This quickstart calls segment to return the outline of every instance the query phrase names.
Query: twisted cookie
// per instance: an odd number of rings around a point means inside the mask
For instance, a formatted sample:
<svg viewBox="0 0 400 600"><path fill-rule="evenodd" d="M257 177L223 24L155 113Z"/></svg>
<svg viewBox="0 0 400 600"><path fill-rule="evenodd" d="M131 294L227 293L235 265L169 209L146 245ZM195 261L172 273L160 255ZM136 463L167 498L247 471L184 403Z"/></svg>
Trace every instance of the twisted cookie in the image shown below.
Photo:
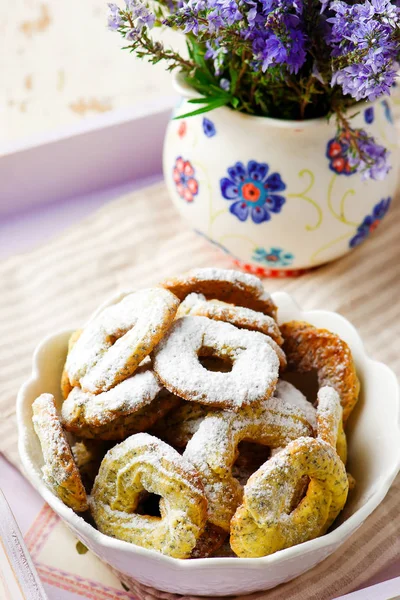
<svg viewBox="0 0 400 600"><path fill-rule="evenodd" d="M85 392L80 388L75 386L62 406L62 422L65 429L78 435L83 438L96 438L106 440L118 440L149 428L172 408L182 401L161 387L149 365L143 365L138 368L134 375L123 381L110 390L96 395Z"/></svg>
<svg viewBox="0 0 400 600"><path fill-rule="evenodd" d="M68 506L78 512L86 511L88 507L86 493L77 467L57 414L54 398L51 394L42 394L32 403L33 417L33 425L41 445L44 461L42 469L44 481L53 492Z"/></svg>
<svg viewBox="0 0 400 600"><path fill-rule="evenodd" d="M343 421L346 422L358 399L360 385L357 376L351 352L347 344L335 334L325 329L318 329L307 323L294 321L283 324L280 328L285 341L283 346L287 359L289 367L302 373L317 369L319 387L328 386L333 387L339 394L343 411Z"/></svg>
<svg viewBox="0 0 400 600"><path fill-rule="evenodd" d="M237 410L240 406L258 403L271 395L277 382L279 364L277 354L271 347L269 338L263 334L251 331L240 330L228 323L213 321L204 317L185 316L175 321L167 335L159 344L154 353L153 367L156 374L168 390L186 400ZM212 372L204 368L199 361L199 356L213 355L232 362L231 372Z"/></svg>
<svg viewBox="0 0 400 600"><path fill-rule="evenodd" d="M143 432L130 437L110 450L103 460L92 491L91 510L98 529L103 533L176 558L185 558L189 557L206 524L207 503L202 485L194 468L173 449L156 438ZM144 490L162 497L160 504L161 517L148 516L135 513L141 494Z"/></svg>
<svg viewBox="0 0 400 600"><path fill-rule="evenodd" d="M170 292L161 288L151 288L127 294L121 301L104 309L88 323L68 354L65 369L72 387L79 386L85 391L96 394L108 390L134 373L142 361L153 349L165 333L172 322L180 301Z"/></svg>
<svg viewBox="0 0 400 600"><path fill-rule="evenodd" d="M234 270L228 270L212 268L193 269L186 274L165 280L160 285L169 290L182 300L192 292L202 294L208 299L216 299L252 309L276 318L277 308L270 296L263 288L261 282L257 277Z"/></svg>
<svg viewBox="0 0 400 600"><path fill-rule="evenodd" d="M325 533L342 509L347 499L348 483L345 467L335 451L329 444L319 439L301 437L291 442L288 446L268 461L255 473L251 476L244 490L243 504L238 508L232 520L230 543L233 550L239 557L261 557L314 538ZM306 494L297 506L291 501L296 495L296 489L304 477L310 477Z"/></svg>
<svg viewBox="0 0 400 600"><path fill-rule="evenodd" d="M276 398L271 398L255 406L243 407L236 413L229 411L219 411L209 414L201 423L197 431L189 442L183 455L200 473L208 502L208 519L211 523L228 531L231 518L242 497L242 487L231 471L237 456L237 448L242 439L271 447L281 447L297 437L312 434L312 429L305 416L300 410Z"/></svg>
<svg viewBox="0 0 400 600"><path fill-rule="evenodd" d="M317 422L317 437L331 445L337 452L343 463L346 464L347 458L347 444L346 435L343 428L342 411L339 395L333 388L327 386L320 389L318 393Z"/></svg>
<svg viewBox="0 0 400 600"><path fill-rule="evenodd" d="M227 322L239 328L257 331L269 336L281 347L283 339L278 326L274 318L261 312L247 308L230 304L217 300L209 300L202 294L191 293L183 301L179 307L177 313L177 318L189 315L207 317L214 320Z"/></svg>

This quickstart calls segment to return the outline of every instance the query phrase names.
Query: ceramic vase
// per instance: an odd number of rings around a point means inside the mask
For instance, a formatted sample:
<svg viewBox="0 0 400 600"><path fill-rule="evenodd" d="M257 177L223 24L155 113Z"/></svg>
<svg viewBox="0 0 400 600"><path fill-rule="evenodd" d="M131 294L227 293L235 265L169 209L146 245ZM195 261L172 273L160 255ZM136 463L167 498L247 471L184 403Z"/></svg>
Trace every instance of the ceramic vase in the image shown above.
<svg viewBox="0 0 400 600"><path fill-rule="evenodd" d="M182 98L168 126L165 141L163 162L165 179L171 198L178 210L197 232L232 257L236 265L261 276L281 276L297 274L305 270L338 258L365 242L387 214L395 192L398 176L398 156L397 137L389 100L385 99L357 107L358 113L352 120L352 127L361 127L390 151L391 170L384 180L364 180L348 162L348 145L345 135L337 129L334 119L323 118L304 121L291 121L251 116L223 107L204 114L178 119L173 118L192 111L199 106L187 101L199 95L177 78L176 86Z"/></svg>

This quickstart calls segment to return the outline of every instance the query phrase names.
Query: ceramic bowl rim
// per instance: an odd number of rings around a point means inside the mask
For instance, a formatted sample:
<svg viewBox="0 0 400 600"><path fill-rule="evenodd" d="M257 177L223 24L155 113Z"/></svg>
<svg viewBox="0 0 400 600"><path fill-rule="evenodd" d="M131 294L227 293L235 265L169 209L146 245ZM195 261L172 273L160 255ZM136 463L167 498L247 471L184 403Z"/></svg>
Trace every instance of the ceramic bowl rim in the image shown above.
<svg viewBox="0 0 400 600"><path fill-rule="evenodd" d="M17 399L18 447L25 474L33 486L50 506L82 536L87 537L99 547L121 551L132 556L139 555L150 560L161 562L177 571L184 569L193 571L238 566L238 559L231 557L202 558L194 560L185 560L173 558L128 542L112 538L100 532L69 508L49 490L37 472L35 462L29 454L26 444L24 410L29 389L39 381L41 374L39 366L40 356L49 343L60 336L70 334L72 330L64 329L48 335L36 347L33 356L31 377L20 387ZM334 530L322 536L280 551L268 556L259 558L240 558L240 568L247 568L271 567L278 563L285 562L297 556L307 554L326 547L336 547L350 536L381 503L400 469L400 446L392 466L379 486L361 507ZM387 365L369 358L359 335L353 325L341 315L333 311L321 310L303 310L287 292L277 292L271 295L278 305L284 302L301 311L305 318L308 314L328 316L332 315L346 326L351 332L365 362L375 366L385 372L385 377L392 379L393 387L396 391L397 417L397 427L400 435L400 407L399 388L395 374Z"/></svg>

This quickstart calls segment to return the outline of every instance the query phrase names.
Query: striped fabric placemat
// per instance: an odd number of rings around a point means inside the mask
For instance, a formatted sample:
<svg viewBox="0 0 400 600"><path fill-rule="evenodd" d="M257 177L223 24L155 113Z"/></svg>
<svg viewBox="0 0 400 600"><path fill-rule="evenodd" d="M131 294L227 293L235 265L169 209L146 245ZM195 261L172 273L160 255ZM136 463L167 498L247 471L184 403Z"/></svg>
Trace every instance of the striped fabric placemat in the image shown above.
<svg viewBox="0 0 400 600"><path fill-rule="evenodd" d="M102 300L118 288L142 287L156 283L160 278L198 266L230 266L230 260L188 229L172 207L163 184L157 184L108 204L88 219L77 224L52 242L28 254L14 257L0 264L0 279L2 286L0 303L0 450L18 467L15 397L19 387L29 374L33 349L44 336L58 329L78 327ZM341 260L308 273L297 279L274 279L264 281L268 291L283 289L291 293L300 305L306 309L322 308L339 312L351 321L359 331L371 356L388 364L399 376L400 372L400 205L395 202L387 217L367 242ZM392 560L400 557L400 518L398 506L400 483L399 477L384 503L341 551L295 581L268 593L256 594L250 598L324 600L344 593L359 585ZM162 597L157 593L138 587L137 593L140 598L152 599Z"/></svg>

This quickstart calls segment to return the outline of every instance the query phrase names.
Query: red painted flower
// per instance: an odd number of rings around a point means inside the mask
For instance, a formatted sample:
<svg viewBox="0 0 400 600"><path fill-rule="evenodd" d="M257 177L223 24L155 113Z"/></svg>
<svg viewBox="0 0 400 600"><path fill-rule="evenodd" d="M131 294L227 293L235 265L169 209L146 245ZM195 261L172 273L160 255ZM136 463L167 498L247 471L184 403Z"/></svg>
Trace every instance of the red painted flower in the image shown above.
<svg viewBox="0 0 400 600"><path fill-rule="evenodd" d="M194 199L194 196L197 195L199 186L197 181L195 178L195 170L189 161L185 161L182 157L177 157L173 172L173 179L175 183L177 191L181 198L191 203Z"/></svg>
<svg viewBox="0 0 400 600"><path fill-rule="evenodd" d="M340 131L337 136L328 142L326 151L326 155L329 160L329 168L337 174L350 175L356 172L356 166L351 166L349 159L351 151L348 132Z"/></svg>
<svg viewBox="0 0 400 600"><path fill-rule="evenodd" d="M178 130L178 135L181 139L182 138L186 135L187 129L187 125L185 121L181 121Z"/></svg>

